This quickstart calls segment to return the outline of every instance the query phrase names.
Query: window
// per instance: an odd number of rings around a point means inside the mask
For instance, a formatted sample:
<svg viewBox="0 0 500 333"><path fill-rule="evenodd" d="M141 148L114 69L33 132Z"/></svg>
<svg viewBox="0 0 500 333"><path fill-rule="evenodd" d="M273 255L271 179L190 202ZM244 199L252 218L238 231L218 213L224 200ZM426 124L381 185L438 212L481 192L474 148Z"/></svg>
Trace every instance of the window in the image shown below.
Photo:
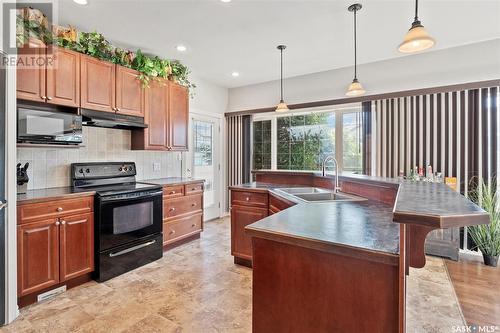
<svg viewBox="0 0 500 333"><path fill-rule="evenodd" d="M253 169L257 170L260 169L271 169L271 120L267 120L263 121L253 121L253 152L252 156L253 164Z"/></svg>
<svg viewBox="0 0 500 333"><path fill-rule="evenodd" d="M194 166L212 166L212 155L213 131L213 127L212 123L201 121L194 121L193 127L194 135Z"/></svg>
<svg viewBox="0 0 500 333"><path fill-rule="evenodd" d="M253 123L253 169L303 170L318 171L322 169L322 160L329 155L334 155L339 163L339 168L344 171L362 173L362 147L361 116L360 107L351 107L342 110L288 114L284 115L274 114L263 119L258 117Z"/></svg>

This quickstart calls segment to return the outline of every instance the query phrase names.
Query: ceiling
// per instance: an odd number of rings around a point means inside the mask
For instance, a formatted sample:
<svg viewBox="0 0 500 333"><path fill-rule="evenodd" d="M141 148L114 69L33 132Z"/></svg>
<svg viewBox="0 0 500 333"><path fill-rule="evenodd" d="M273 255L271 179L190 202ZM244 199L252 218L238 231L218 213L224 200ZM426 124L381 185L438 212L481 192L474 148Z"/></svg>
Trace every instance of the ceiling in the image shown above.
<svg viewBox="0 0 500 333"><path fill-rule="evenodd" d="M230 88L279 79L279 52L275 47L282 43L288 45L284 56L285 77L295 76L349 66L353 64L353 16L346 9L354 1L332 0L277 1L269 0L233 0L229 3L224 3L219 0L90 0L87 6L76 5L72 0L59 0L59 24L72 24L81 30L102 32L113 44L133 49L140 48L144 51L167 58L176 58L189 66L196 75L221 86ZM420 2L419 15L423 24L437 41L434 50L452 47L500 37L500 0L464 0L446 1L429 0ZM395 50L413 20L414 1L404 0L387 1L373 0L364 0L362 9L358 14L358 63L368 63L403 56ZM186 45L187 51L181 54L175 48L180 44ZM236 78L230 74L235 70L241 75Z"/></svg>

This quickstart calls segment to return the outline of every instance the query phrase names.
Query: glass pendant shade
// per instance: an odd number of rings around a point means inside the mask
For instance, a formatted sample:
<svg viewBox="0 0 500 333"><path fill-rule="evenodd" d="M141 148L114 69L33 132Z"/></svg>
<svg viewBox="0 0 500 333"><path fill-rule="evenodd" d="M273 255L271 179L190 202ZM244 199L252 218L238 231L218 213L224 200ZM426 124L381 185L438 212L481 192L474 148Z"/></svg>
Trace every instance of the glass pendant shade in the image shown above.
<svg viewBox="0 0 500 333"><path fill-rule="evenodd" d="M435 44L435 40L430 36L424 27L420 24L413 24L412 28L408 31L404 38L403 42L399 45L398 50L403 53L410 53L422 51L431 48Z"/></svg>
<svg viewBox="0 0 500 333"><path fill-rule="evenodd" d="M286 103L282 100L281 100L279 104L277 106L275 111L278 112L284 112L289 111L289 109Z"/></svg>
<svg viewBox="0 0 500 333"><path fill-rule="evenodd" d="M359 96L363 95L366 92L361 83L356 79L354 79L351 84L350 84L346 93L346 96L352 97Z"/></svg>

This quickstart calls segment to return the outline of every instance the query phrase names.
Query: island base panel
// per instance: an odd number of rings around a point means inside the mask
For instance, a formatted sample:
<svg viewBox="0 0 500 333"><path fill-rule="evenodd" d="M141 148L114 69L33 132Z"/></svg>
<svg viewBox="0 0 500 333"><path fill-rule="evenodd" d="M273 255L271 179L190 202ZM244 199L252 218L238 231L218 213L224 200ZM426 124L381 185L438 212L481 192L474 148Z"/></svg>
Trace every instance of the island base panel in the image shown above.
<svg viewBox="0 0 500 333"><path fill-rule="evenodd" d="M399 317L399 265L390 265L333 254L254 237L253 246L253 332L398 332Z"/></svg>

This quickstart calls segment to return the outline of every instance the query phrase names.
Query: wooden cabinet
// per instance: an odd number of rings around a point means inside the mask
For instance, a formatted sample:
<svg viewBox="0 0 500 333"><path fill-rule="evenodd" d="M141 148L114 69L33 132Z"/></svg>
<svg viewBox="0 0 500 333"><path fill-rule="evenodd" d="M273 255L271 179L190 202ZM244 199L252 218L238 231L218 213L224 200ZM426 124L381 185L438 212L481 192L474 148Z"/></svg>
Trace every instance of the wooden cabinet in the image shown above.
<svg viewBox="0 0 500 333"><path fill-rule="evenodd" d="M115 112L115 73L116 67L114 64L96 59L92 57L81 55L81 107L84 108L98 111L111 112Z"/></svg>
<svg viewBox="0 0 500 333"><path fill-rule="evenodd" d="M277 196L273 194L269 194L269 215L271 215L277 213L294 205L295 205L295 203L285 199Z"/></svg>
<svg viewBox="0 0 500 333"><path fill-rule="evenodd" d="M148 127L144 129L132 131L131 146L133 150L167 150L168 134L168 114L166 110L168 109L168 89L166 89L166 82L162 81L155 81L150 83L150 87L145 90L145 105L144 120Z"/></svg>
<svg viewBox="0 0 500 333"><path fill-rule="evenodd" d="M140 72L121 66L116 65L116 101L115 105L117 114L121 114L135 116L144 117L144 89L138 77Z"/></svg>
<svg viewBox="0 0 500 333"><path fill-rule="evenodd" d="M53 48L52 56L48 58L46 77L46 94L48 103L73 107L80 107L80 54L63 48Z"/></svg>
<svg viewBox="0 0 500 333"><path fill-rule="evenodd" d="M80 107L80 54L66 49L54 46L48 49L44 48L32 49L18 49L18 55L20 60L20 64L17 69L17 98L24 100L28 100L72 107ZM35 64L31 59L35 58Z"/></svg>
<svg viewBox="0 0 500 333"><path fill-rule="evenodd" d="M188 128L189 106L188 88L169 82L168 87L169 92L168 125L169 141L167 145L167 150L178 151L184 151L188 149Z"/></svg>
<svg viewBox="0 0 500 333"><path fill-rule="evenodd" d="M268 214L268 209L262 208L258 208L247 206L239 206L233 205L231 208L231 251L233 256L241 259L250 260L252 259L252 244L251 237L245 233L245 228L246 226L266 217Z"/></svg>
<svg viewBox="0 0 500 333"><path fill-rule="evenodd" d="M257 192L232 189L231 192L231 254L235 257L235 262L249 265L252 258L252 244L251 237L246 234L245 227L267 216L268 216L268 192Z"/></svg>
<svg viewBox="0 0 500 333"><path fill-rule="evenodd" d="M94 228L93 213L76 215L61 218L59 227L60 233L60 277L61 281L65 281L83 274L93 271L94 267Z"/></svg>
<svg viewBox="0 0 500 333"><path fill-rule="evenodd" d="M145 92L145 122L149 128L132 131L132 150L150 150L173 151L188 151L188 136L189 104L188 89L174 83L166 81L160 81L151 83L149 88Z"/></svg>
<svg viewBox="0 0 500 333"><path fill-rule="evenodd" d="M59 223L57 219L40 220L33 223L17 226L18 266L18 296L22 296L54 285L59 282Z"/></svg>
<svg viewBox="0 0 500 333"><path fill-rule="evenodd" d="M179 244L182 241L194 236L199 235L203 229L203 185L201 182L191 184L167 186L164 187L163 206L163 246ZM192 187L198 191L185 190L185 188L192 189Z"/></svg>
<svg viewBox="0 0 500 333"><path fill-rule="evenodd" d="M18 255L18 297L33 294L93 271L94 267L94 241L93 196L59 200L37 203L18 204L18 217L17 235L18 239L17 247Z"/></svg>

